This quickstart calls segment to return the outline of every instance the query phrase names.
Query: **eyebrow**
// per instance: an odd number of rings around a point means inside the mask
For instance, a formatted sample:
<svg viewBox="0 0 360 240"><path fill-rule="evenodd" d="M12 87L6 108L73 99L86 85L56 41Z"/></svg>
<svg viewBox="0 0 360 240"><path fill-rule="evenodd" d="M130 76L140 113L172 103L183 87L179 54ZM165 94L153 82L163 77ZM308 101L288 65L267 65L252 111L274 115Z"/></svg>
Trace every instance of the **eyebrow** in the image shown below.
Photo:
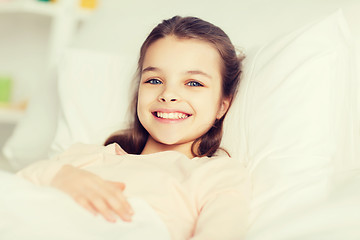
<svg viewBox="0 0 360 240"><path fill-rule="evenodd" d="M195 75L202 75L210 79L212 79L212 77L208 74L202 71L198 70L190 70L185 72L186 74ZM157 71L162 72L161 69L160 69L156 67L149 66L142 70L142 73L149 72L155 72Z"/></svg>
<svg viewBox="0 0 360 240"><path fill-rule="evenodd" d="M142 70L142 73L156 71L162 71L160 69L155 67L150 66Z"/></svg>
<svg viewBox="0 0 360 240"><path fill-rule="evenodd" d="M198 70L193 70L185 72L192 75L202 75L210 79L212 79L212 77L208 74L202 71Z"/></svg>

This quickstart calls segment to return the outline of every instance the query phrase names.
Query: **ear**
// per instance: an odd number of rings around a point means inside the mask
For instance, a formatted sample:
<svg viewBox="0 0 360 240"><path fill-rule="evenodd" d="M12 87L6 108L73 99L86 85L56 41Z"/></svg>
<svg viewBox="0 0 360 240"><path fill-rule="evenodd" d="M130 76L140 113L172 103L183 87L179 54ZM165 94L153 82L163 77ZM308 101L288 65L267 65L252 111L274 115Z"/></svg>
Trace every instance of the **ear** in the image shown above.
<svg viewBox="0 0 360 240"><path fill-rule="evenodd" d="M221 119L227 111L230 105L231 98L223 98L221 101L219 109L217 115L216 119Z"/></svg>

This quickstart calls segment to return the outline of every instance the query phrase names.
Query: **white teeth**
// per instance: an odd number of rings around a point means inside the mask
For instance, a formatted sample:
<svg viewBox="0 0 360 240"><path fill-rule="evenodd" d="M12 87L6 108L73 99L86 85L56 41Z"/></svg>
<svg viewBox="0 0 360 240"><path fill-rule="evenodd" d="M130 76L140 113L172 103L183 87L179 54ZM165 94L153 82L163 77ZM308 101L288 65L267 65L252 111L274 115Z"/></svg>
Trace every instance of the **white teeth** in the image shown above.
<svg viewBox="0 0 360 240"><path fill-rule="evenodd" d="M160 118L167 119L184 119L188 117L188 115L183 113L176 112L170 113L156 112L156 116Z"/></svg>

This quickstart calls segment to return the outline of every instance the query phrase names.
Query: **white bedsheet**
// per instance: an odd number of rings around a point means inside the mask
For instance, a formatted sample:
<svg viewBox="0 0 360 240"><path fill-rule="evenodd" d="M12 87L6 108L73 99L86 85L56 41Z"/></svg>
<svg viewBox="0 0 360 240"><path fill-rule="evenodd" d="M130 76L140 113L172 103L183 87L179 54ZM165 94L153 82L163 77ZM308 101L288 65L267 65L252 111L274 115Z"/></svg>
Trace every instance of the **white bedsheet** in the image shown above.
<svg viewBox="0 0 360 240"><path fill-rule="evenodd" d="M36 186L7 172L0 171L0 234L1 240L46 240L50 239L55 240L80 239L93 240L99 239L144 240L153 240L171 239L165 225L149 205L141 199L131 197L129 200L135 212L132 223L121 222L111 223L104 220L101 216L95 217L90 213L77 205L70 197L53 188ZM284 213L274 220L271 216L277 213L278 209L274 208L263 213L263 217L257 221L249 230L246 240L301 240L305 239L328 240L337 240L341 239L352 240L360 240L360 170L354 170L341 174L334 180L331 193L325 201L313 201L317 203L310 206L306 209L297 209L288 214ZM267 222L268 218L273 220Z"/></svg>
<svg viewBox="0 0 360 240"><path fill-rule="evenodd" d="M332 183L331 190L327 198L320 200L313 196L314 204L308 204L307 209L295 209L289 213L278 214L278 209L269 207L266 212L262 213L262 218L257 219L254 224L249 230L246 240L304 240L338 240L342 239L351 240L360 240L360 169L345 172L337 175ZM278 200L284 204L288 204L285 198ZM280 217L273 218L274 214Z"/></svg>
<svg viewBox="0 0 360 240"><path fill-rule="evenodd" d="M101 216L94 216L86 210L81 207L65 194L53 188L37 186L30 183L12 174L0 170L0 232L1 240L49 240L85 239L88 240L104 239L141 240L146 239L169 240L170 237L165 225L154 211L144 200L137 198L130 198L129 201L133 208L135 213L131 223L124 222L119 220L115 223L106 222Z"/></svg>

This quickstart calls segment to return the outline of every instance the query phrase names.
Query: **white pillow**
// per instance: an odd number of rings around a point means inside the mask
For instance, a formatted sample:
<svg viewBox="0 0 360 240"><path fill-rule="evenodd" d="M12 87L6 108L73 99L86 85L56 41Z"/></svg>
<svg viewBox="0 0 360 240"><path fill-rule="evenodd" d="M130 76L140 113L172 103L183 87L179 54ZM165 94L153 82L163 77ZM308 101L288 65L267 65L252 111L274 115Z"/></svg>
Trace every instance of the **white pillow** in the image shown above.
<svg viewBox="0 0 360 240"><path fill-rule="evenodd" d="M81 49L69 49L66 54L59 68L58 83L59 105L59 116L57 122L56 134L51 146L50 155L57 154L65 150L73 144L79 142L93 144L103 144L107 137L112 133L124 127L127 122L126 116L129 103L129 89L136 67L131 57L112 54Z"/></svg>
<svg viewBox="0 0 360 240"><path fill-rule="evenodd" d="M25 115L23 119L19 122L14 131L3 147L3 154L9 162L14 170L18 170L38 160L48 158L48 151L55 134L57 118L58 104L58 99L56 85L56 71L53 71L51 76L43 82L37 94L32 97Z"/></svg>
<svg viewBox="0 0 360 240"><path fill-rule="evenodd" d="M358 166L355 150L355 119L353 118L355 98L353 89L356 81L352 73L353 60L351 54L353 50L351 37L341 11L275 40L260 50L253 60L252 69L246 73L240 88L240 93L231 110L226 129L224 144L228 144L236 157L245 158L252 179L252 201L248 239L297 239L299 231L291 231L275 232L292 227L293 217L306 212L312 206L317 206L328 196L334 171L344 171ZM305 230L315 230L311 226L316 223L309 221L301 227ZM282 228L274 227L281 221ZM235 140L232 135L241 136ZM333 221L338 221L334 215Z"/></svg>

